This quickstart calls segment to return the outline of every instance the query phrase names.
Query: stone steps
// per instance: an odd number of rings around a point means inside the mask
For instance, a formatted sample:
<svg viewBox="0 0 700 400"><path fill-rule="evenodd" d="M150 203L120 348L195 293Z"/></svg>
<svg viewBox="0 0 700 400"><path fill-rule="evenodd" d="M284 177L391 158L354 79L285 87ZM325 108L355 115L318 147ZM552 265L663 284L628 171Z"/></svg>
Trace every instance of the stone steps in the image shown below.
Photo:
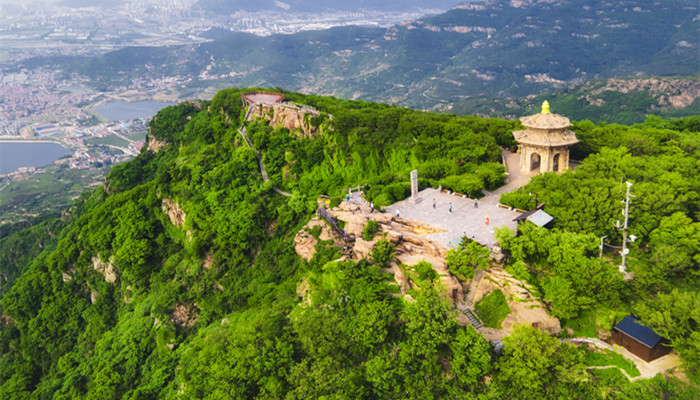
<svg viewBox="0 0 700 400"><path fill-rule="evenodd" d="M477 319L477 317L473 314L471 310L467 309L462 312L467 316L467 317L472 325L473 325L475 329L479 330L482 326L481 322Z"/></svg>

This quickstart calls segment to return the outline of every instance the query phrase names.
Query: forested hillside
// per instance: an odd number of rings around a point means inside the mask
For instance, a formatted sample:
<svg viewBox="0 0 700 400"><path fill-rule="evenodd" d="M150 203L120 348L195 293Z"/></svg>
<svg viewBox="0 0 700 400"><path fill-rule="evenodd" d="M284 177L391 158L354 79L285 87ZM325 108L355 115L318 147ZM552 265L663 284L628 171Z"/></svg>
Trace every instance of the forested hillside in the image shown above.
<svg viewBox="0 0 700 400"><path fill-rule="evenodd" d="M114 167L103 186L85 194L66 213L0 233L4 276L0 321L0 397L4 399L209 398L342 399L611 398L615 399L698 398L698 389L670 376L637 381L587 370L586 352L530 327L520 327L504 340L500 354L471 327L459 326L451 304L440 294L441 288L428 276L410 298L394 297L390 277L382 269L394 255L386 240L375 248L369 260L336 261L341 253L330 241L319 241L315 257L308 262L296 255L292 239L315 212L318 195L327 194L335 205L348 188L360 185L377 206L407 197L409 171L418 168L421 186L442 185L477 195L504 182L500 146L513 146L512 132L518 122L427 113L385 105L284 92L288 100L318 108L319 115L308 120L317 132L310 136L255 120L245 127L268 170L270 182L263 181L255 151L247 147L237 130L246 112L239 95L245 90L226 89L209 101L187 102L162 110L151 122L148 144L136 159ZM662 204L646 198L637 217L645 222L638 258L630 267L640 278L627 283L611 278L617 296L592 296L573 308L545 283L544 292L557 316L570 319L595 306L622 313L638 308L651 324L673 312L697 313L697 236L691 231L698 224L697 171L699 156L697 118L677 121L651 120L637 127L595 126L588 121L577 124L583 155L591 154L576 173L543 176L530 184L551 206L560 230L547 234L575 236L576 257L590 257L592 235L609 232L607 220L592 223L572 210L607 216L618 198L610 183L624 170L628 180L647 173L648 188L637 193L640 203L647 192L670 202L666 211L657 211ZM503 240L523 275L531 268L565 286L575 265L549 270L543 262L550 247L535 253L527 230L522 237ZM689 320L674 320L673 343L688 362L688 376L697 382L692 350L697 329ZM571 204L557 204L557 183L577 179L605 189L600 196L574 197ZM644 257L660 257L685 251L661 272L646 271ZM669 231L678 221L687 228L682 245L671 241ZM660 164L645 171L634 161L647 156ZM526 191L513 196L515 202L530 202ZM671 160L680 162L670 172L662 171ZM11 250L21 246L33 249L23 254ZM291 197L277 193L275 187L291 192ZM683 310L672 302L685 298ZM585 208L574 202L592 201Z"/></svg>

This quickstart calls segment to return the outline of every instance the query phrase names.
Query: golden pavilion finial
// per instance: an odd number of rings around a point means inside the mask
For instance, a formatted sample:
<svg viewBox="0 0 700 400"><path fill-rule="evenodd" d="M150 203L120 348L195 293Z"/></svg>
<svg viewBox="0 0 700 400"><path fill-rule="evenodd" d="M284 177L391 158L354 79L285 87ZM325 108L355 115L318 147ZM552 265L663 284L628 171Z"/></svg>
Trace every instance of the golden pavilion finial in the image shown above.
<svg viewBox="0 0 700 400"><path fill-rule="evenodd" d="M550 114L550 108L549 104L547 100L545 100L542 105L542 109L541 113L544 114Z"/></svg>

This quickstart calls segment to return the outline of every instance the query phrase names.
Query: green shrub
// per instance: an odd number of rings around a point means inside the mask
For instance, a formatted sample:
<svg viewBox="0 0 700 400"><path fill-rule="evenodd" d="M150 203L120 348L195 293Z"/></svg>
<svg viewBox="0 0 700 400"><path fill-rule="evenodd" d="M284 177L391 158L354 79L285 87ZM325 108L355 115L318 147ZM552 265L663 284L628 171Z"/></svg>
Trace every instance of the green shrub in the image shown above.
<svg viewBox="0 0 700 400"><path fill-rule="evenodd" d="M375 201L376 197L379 196L384 188L382 185L373 185L372 187L365 191L365 198L369 201Z"/></svg>
<svg viewBox="0 0 700 400"><path fill-rule="evenodd" d="M433 281L438 278L437 272L433 269L433 265L427 261L423 260L417 264L413 267L414 270L418 276L419 280L426 281Z"/></svg>
<svg viewBox="0 0 700 400"><path fill-rule="evenodd" d="M378 231L379 227L379 226L377 222L373 220L368 220L363 229L363 235L362 235L364 240L368 241L372 240Z"/></svg>
<svg viewBox="0 0 700 400"><path fill-rule="evenodd" d="M463 174L465 175L449 176L441 181L442 186L456 192L466 194L470 196L477 195L484 187L484 183L478 176L470 174Z"/></svg>
<svg viewBox="0 0 700 400"><path fill-rule="evenodd" d="M500 329L502 322L511 311L508 305L504 295L500 290L495 290L476 303L475 310L477 314L485 326L493 328Z"/></svg>
<svg viewBox="0 0 700 400"><path fill-rule="evenodd" d="M517 279L522 280L527 282L531 279L531 275L526 264L522 261L519 260L505 267L506 271L512 275Z"/></svg>
<svg viewBox="0 0 700 400"><path fill-rule="evenodd" d="M316 225L309 230L309 233L318 241L322 230L322 228L320 225Z"/></svg>
<svg viewBox="0 0 700 400"><path fill-rule="evenodd" d="M395 201L399 201L404 199L410 195L410 183L399 182L388 185L382 193L389 193L393 197Z"/></svg>
<svg viewBox="0 0 700 400"><path fill-rule="evenodd" d="M434 160L430 160L423 164L418 169L419 176L425 177L425 178L438 180L443 178L446 174L446 170L449 169L445 162Z"/></svg>
<svg viewBox="0 0 700 400"><path fill-rule="evenodd" d="M390 194L386 193L382 193L373 199L374 204L375 208L379 207L383 207L391 205L394 201L393 197Z"/></svg>
<svg viewBox="0 0 700 400"><path fill-rule="evenodd" d="M477 175L482 181L484 185L487 189L492 190L497 188L501 186L505 181L505 168L502 164L494 163L486 163L478 166L478 170Z"/></svg>
<svg viewBox="0 0 700 400"><path fill-rule="evenodd" d="M331 197L330 201L329 208L334 208L336 207L342 202L343 198L344 197L338 196L333 196L335 197Z"/></svg>
<svg viewBox="0 0 700 400"><path fill-rule="evenodd" d="M370 258L372 261L372 263L383 266L387 266L393 259L395 254L395 246L385 239L376 242L370 254Z"/></svg>
<svg viewBox="0 0 700 400"><path fill-rule="evenodd" d="M520 209L528 210L532 209L536 206L535 201L535 197L530 195L526 192L522 191L516 191L512 192L501 194L500 203Z"/></svg>

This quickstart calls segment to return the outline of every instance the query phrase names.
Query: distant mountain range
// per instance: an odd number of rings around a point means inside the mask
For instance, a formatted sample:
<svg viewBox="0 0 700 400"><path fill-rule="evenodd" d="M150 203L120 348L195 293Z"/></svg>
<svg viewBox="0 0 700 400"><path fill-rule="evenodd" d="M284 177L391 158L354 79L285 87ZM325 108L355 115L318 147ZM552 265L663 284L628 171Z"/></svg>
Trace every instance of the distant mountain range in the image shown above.
<svg viewBox="0 0 700 400"><path fill-rule="evenodd" d="M497 117L511 119L539 112L542 103L545 99L550 103L552 111L566 116L573 120L588 119L597 123L604 121L610 123L629 124L643 122L648 115L676 118L700 115L700 81L696 78L678 78L640 77L638 78L618 78L593 80L552 92L515 98L480 97L446 105L438 105L434 110L462 115L473 114L486 117Z"/></svg>
<svg viewBox="0 0 700 400"><path fill-rule="evenodd" d="M262 0L256 1L234 0L198 0L196 7L209 11L223 13L232 13L243 10L249 12L271 10L278 11L283 10L293 12L305 12L314 13L332 10L351 11L359 10L400 11L424 9L448 9L455 5L456 0L435 0L428 2L421 0L355 0L351 1L341 0Z"/></svg>
<svg viewBox="0 0 700 400"><path fill-rule="evenodd" d="M460 4L446 13L386 28L344 27L265 37L236 33L196 46L149 48L127 48L97 57L62 59L59 64L66 72L77 72L89 77L96 87L102 89L129 88L136 81L176 77L190 87L217 86L279 86L287 89L343 97L382 101L423 108L484 97L520 97L559 89L593 79L632 76L696 76L700 70L698 33L698 3L694 0L653 1L637 0L606 2L587 0L495 0Z"/></svg>

